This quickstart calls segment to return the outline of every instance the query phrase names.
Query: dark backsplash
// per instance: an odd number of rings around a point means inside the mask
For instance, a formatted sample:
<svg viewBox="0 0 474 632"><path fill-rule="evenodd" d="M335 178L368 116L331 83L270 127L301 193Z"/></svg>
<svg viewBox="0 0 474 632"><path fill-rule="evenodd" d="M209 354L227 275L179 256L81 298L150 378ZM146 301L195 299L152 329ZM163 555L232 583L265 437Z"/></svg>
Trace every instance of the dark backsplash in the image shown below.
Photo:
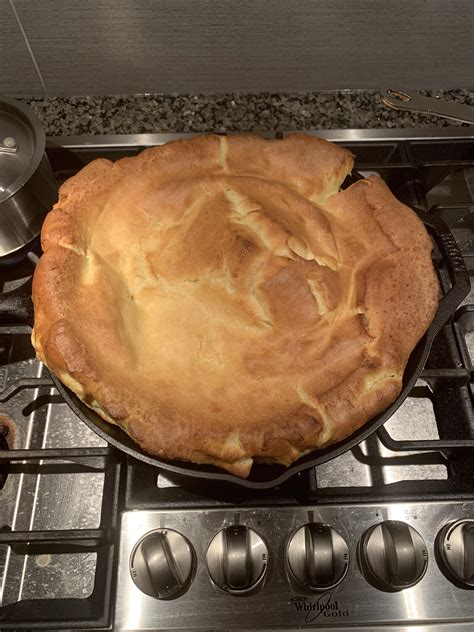
<svg viewBox="0 0 474 632"><path fill-rule="evenodd" d="M0 0L0 90L6 94L42 95L161 94L287 92L392 87L419 88L458 88L472 85L473 14L472 0L399 0L392 2L369 0L296 0L224 0L217 2L210 0L143 0L139 2L124 0Z"/></svg>

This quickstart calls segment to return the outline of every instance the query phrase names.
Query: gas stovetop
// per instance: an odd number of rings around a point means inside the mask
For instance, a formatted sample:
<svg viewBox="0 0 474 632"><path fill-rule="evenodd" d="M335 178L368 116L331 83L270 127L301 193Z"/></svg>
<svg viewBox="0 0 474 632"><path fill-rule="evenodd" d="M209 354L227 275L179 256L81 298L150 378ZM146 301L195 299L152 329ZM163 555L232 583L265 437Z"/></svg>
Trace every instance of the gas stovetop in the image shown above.
<svg viewBox="0 0 474 632"><path fill-rule="evenodd" d="M299 474L273 490L252 491L217 483L179 479L132 460L107 445L75 417L52 386L47 370L35 360L27 326L0 326L0 629L266 629L283 628L383 630L466 630L474 628L474 504L474 414L473 410L474 308L474 134L468 127L433 131L353 130L316 133L348 147L357 157L357 171L382 175L399 199L440 216L450 225L471 277L471 293L437 337L423 373L405 403L378 432L356 448L308 472ZM47 151L59 182L96 157L118 158L172 139L179 135L52 138ZM0 261L0 292L16 288L32 274L40 250L35 243L23 260Z"/></svg>

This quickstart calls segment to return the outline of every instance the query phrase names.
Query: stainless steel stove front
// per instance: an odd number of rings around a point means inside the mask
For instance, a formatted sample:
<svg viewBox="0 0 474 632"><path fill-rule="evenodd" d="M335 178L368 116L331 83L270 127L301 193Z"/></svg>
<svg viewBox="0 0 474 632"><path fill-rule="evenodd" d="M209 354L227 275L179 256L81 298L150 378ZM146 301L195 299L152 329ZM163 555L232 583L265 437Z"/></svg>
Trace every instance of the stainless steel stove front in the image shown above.
<svg viewBox="0 0 474 632"><path fill-rule="evenodd" d="M440 631L452 625L474 629L474 592L457 587L441 572L435 557L435 538L444 525L456 519L474 517L474 503L381 504L265 509L178 511L127 512L123 516L120 548L115 623L116 630L148 630L255 629L297 628L342 629L404 629L419 632L429 625ZM398 592L384 592L370 585L360 570L357 548L362 533L370 527L386 520L402 521L417 530L426 544L428 563L426 574L415 586ZM156 529L172 529L184 535L195 550L196 569L194 578L185 594L173 600L163 601L145 595L134 583L130 570L130 556L137 541L144 535ZM349 571L339 586L328 592L311 593L291 587L286 560L287 543L293 532L309 521L325 523L335 528L343 537L349 548ZM206 558L209 543L220 530L237 523L252 528L269 545L268 568L262 587L254 594L238 597L214 585L209 576Z"/></svg>

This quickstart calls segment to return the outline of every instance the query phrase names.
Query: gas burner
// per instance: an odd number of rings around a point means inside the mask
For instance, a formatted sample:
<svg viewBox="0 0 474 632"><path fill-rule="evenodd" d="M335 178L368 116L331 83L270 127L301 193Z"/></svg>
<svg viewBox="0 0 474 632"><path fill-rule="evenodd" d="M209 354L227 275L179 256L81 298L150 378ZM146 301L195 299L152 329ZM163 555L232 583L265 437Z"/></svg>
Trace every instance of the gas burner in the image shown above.
<svg viewBox="0 0 474 632"><path fill-rule="evenodd" d="M6 463L2 463L0 473L0 492L5 485L8 475L7 469L9 464L8 461ZM7 443L6 437L2 434L0 434L0 451L4 451L9 450L8 441Z"/></svg>
<svg viewBox="0 0 474 632"><path fill-rule="evenodd" d="M0 440L4 440L8 446L3 449L17 449L17 441L16 428L15 424L10 417L0 413Z"/></svg>
<svg viewBox="0 0 474 632"><path fill-rule="evenodd" d="M7 451L10 449L9 442L8 438L13 434L11 431L12 426L11 421L6 417L0 414L0 451ZM0 491L4 488L8 475L9 461L0 463Z"/></svg>
<svg viewBox="0 0 474 632"><path fill-rule="evenodd" d="M39 238L38 238L10 257L0 257L0 293L6 293L14 290L31 278L42 251L40 245Z"/></svg>
<svg viewBox="0 0 474 632"><path fill-rule="evenodd" d="M38 236L30 243L26 245L15 253L9 256L0 257L0 269L5 268L9 268L23 265L28 261L35 266L39 258L40 244L40 239Z"/></svg>

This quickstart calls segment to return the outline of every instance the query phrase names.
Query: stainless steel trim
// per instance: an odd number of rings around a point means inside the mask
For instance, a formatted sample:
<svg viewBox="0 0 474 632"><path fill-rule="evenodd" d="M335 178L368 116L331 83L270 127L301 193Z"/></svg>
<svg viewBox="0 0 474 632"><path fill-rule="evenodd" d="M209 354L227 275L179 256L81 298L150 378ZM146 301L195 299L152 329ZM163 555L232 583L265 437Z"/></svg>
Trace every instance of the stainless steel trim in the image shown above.
<svg viewBox="0 0 474 632"><path fill-rule="evenodd" d="M474 131L470 128L449 128L415 129L356 129L322 130L308 130L303 133L319 136L328 140L339 142L389 141L418 140L425 140L474 139ZM95 149L102 147L142 147L159 145L171 141L201 135L196 133L155 133L151 134L97 135L47 137L47 147L61 147L70 149L83 148L91 146ZM260 134L267 137L274 137L276 133L269 132Z"/></svg>
<svg viewBox="0 0 474 632"><path fill-rule="evenodd" d="M437 624L415 625L383 626L383 632L468 632L472 632L474 626L472 622L454 623L444 623L442 622ZM381 632L380 626L365 626L352 627L354 626L344 627L339 627L323 628L319 626L316 628L304 626L305 630L330 630L330 632ZM294 632L295 628L282 628L278 627L278 632ZM234 628L233 632L240 632ZM206 632L202 630L199 632Z"/></svg>
<svg viewBox="0 0 474 632"><path fill-rule="evenodd" d="M226 630L298 628L332 630L380 630L420 632L474 629L474 592L457 587L444 576L436 563L434 551L436 535L445 524L454 520L474 516L474 502L422 503L395 502L358 504L260 508L252 507L124 512L122 519L114 629L127 631L184 629L189 630ZM363 532L385 520L401 520L418 531L426 543L429 562L425 575L415 586L393 593L379 591L365 580L356 561L357 544ZM137 540L152 529L161 527L178 531L193 545L196 555L196 574L187 592L174 601L159 601L141 593L129 575L129 559ZM291 584L285 560L287 542L292 533L306 523L310 517L316 521L331 525L342 535L349 548L349 568L346 578L331 591L309 595ZM220 530L235 523L237 512L240 524L255 529L268 544L269 549L267 578L261 590L250 596L236 597L218 589L211 580L207 571L206 556L208 544Z"/></svg>

